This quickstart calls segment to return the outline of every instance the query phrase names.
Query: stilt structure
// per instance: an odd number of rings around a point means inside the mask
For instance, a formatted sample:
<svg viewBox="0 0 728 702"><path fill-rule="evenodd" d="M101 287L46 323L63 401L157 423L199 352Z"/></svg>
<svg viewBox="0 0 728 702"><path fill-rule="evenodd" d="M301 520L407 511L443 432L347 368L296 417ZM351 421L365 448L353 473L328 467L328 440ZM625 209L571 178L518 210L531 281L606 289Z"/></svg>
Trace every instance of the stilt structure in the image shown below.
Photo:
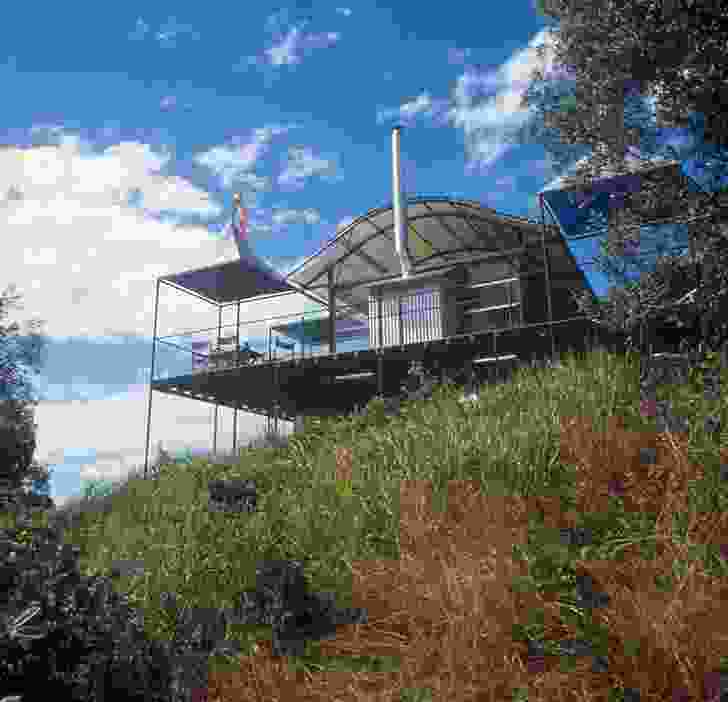
<svg viewBox="0 0 728 702"><path fill-rule="evenodd" d="M266 428L278 434L280 420L302 424L303 417L343 415L365 406L373 397L397 396L414 360L427 372L457 379L467 363L479 379L494 381L508 376L517 365L553 358L566 351L583 352L597 344L617 352L625 352L625 335L610 333L580 313L572 294L582 291L597 299L570 249L563 229L546 223L543 208L541 222L497 213L477 202L441 196L404 197L399 177L399 128L392 133L393 201L356 218L325 246L284 277L249 257L157 279L145 468L148 462L152 390L215 403L216 418L219 407L230 407L236 412L233 446L236 451L237 411L266 416ZM193 369L181 359L179 370L164 378L154 378L155 346L162 342L185 353L189 350L157 336L159 289L163 283L218 307L217 343L208 351L208 363ZM223 307L238 305L233 349L221 348ZM291 313L275 318L254 313L272 299L286 296ZM320 312L318 318L303 311L306 301L315 303ZM246 321L240 322L240 302L246 302ZM263 324L268 330L265 338L253 332ZM217 450L217 420L212 447ZM294 351L277 355L278 347Z"/></svg>

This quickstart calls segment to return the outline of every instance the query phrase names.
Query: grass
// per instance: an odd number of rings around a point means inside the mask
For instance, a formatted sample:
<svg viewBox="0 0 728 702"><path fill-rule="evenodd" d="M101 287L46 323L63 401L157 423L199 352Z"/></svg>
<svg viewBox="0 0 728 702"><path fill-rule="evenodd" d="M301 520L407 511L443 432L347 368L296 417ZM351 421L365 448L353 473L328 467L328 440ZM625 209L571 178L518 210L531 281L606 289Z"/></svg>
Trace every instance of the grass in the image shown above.
<svg viewBox="0 0 728 702"><path fill-rule="evenodd" d="M728 462L728 431L712 438L702 430L704 417L718 415L728 426L728 373L723 369L720 400L705 400L699 387L658 387L657 399L670 399L674 413L692 420L688 434L657 433L653 420L640 414L640 357L597 350L585 356L565 356L558 367L542 370L522 368L509 383L484 387L473 405L459 403L461 387L438 385L432 399L405 404L398 417L385 416L381 403L373 402L367 416L311 422L284 447L245 450L227 463L194 459L190 465L162 467L155 481L133 477L107 497L82 503L64 539L81 547L81 562L86 574L106 574L115 559L142 559L145 573L121 578L116 585L144 615L144 627L153 637L168 638L171 624L158 604L162 592L173 592L189 606L231 608L239 591L254 587L255 563L268 558L304 559L311 589L335 591L338 606L366 607L369 623L342 628L335 638L310 645L301 659L274 659L265 629L229 632L242 643L243 655L210 666L209 702L296 700L498 700L625 700L627 688L640 691L640 701L708 700L717 671L728 671L728 599L728 481L720 481L720 465ZM256 514L237 516L207 510L207 482L219 478L254 479L260 495ZM529 655L528 641L554 641L583 638L610 661L607 672L592 672L593 656ZM578 578L587 574L611 600L605 608L589 609L578 599ZM590 530L593 545L564 546L559 529L578 527ZM655 450L655 462L647 466L639 456L642 448Z"/></svg>

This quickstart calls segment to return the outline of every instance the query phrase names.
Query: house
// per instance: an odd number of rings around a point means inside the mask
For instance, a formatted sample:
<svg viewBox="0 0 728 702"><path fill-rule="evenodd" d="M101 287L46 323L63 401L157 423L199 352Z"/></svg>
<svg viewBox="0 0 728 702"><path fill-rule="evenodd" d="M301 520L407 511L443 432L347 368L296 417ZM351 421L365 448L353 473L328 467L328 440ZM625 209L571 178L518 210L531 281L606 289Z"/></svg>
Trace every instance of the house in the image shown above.
<svg viewBox="0 0 728 702"><path fill-rule="evenodd" d="M570 349L585 350L590 343L617 344L621 341L582 316L571 294L585 290L594 295L558 227L499 213L476 202L439 196L401 197L398 182L398 135L393 136L394 201L358 217L320 250L284 277L243 259L159 278L156 288L165 283L216 305L220 321L223 309L235 305L239 322L241 302L250 310L286 295L304 302L304 312L294 320L254 319L267 325L267 340L256 349L250 338L250 322L237 324L223 333L221 323L209 347L203 339L186 373L152 380L151 390L187 396L245 411L292 421L305 415L347 414L376 396L397 394L413 360L420 362L433 373L451 373L467 364L505 373L520 363ZM256 353L240 353L247 341Z"/></svg>

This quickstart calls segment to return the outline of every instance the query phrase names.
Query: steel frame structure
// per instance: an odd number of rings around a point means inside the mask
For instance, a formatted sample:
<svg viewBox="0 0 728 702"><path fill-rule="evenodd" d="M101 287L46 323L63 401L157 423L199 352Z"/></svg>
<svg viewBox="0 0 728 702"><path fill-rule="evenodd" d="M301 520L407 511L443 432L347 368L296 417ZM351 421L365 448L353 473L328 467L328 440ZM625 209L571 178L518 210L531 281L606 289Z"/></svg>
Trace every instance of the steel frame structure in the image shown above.
<svg viewBox="0 0 728 702"><path fill-rule="evenodd" d="M315 379L317 393L326 386L332 389L337 373L364 370L363 376L376 377L376 393L370 381L357 387L351 386L352 394L360 400L354 406L363 406L367 397L396 394L412 360L424 361L429 370L436 369L447 375L453 369L478 363L474 358L483 353L489 354L495 368L503 358L539 359L555 357L559 351L604 345L618 352L625 352L625 335L606 331L583 314L554 320L550 256L546 244L546 225L543 204L541 208L540 239L542 270L532 269L520 276L523 255L527 247L524 237L520 233L520 246L512 250L497 250L474 247L436 253L428 258L467 255L461 262L467 265L484 261L509 259L519 279L543 274L545 279L546 319L527 324L522 316L519 324L504 328L461 334L441 339L393 347L336 353L337 298L356 288L397 278L391 273L376 278L355 280L348 284L336 284L335 279L336 263L325 269L326 284L299 286L290 290L217 303L183 286L161 277L156 282L152 360L147 418L145 453L145 476L148 469L152 399L155 390L215 403L213 453L217 447L217 421L219 404L234 408L233 452L237 450L237 410L260 412L261 408L244 404L240 399L242 387L261 398L269 388L275 393L265 413L269 424L273 420L277 432L279 419L291 420L299 414L291 411L292 404L281 397L281 377L288 381L309 376ZM237 305L236 337L240 332L240 303L249 300L262 300L298 292L320 303L324 299L328 304L328 335L330 346L328 353L301 359L270 359L258 366L241 366L208 372L199 376L169 381L154 381L158 319L159 290L162 283L218 306L218 339L222 331L222 308ZM349 254L357 254L383 273L388 271L364 251L349 250ZM433 272L450 268L459 261L450 261L424 269ZM557 227L550 225L548 229L556 235L548 241L564 240ZM520 223L537 224L521 218L510 218L516 226ZM318 296L312 291L327 288L325 297ZM301 380L297 387L310 389L310 385ZM271 380L269 385L263 381L268 370ZM601 232L597 232L577 238L593 238ZM353 227L364 218L359 218L348 226ZM490 252L478 257L477 250ZM419 198L411 198L407 204L417 202ZM320 251L301 265L319 256ZM371 211L380 214L388 208ZM565 247L567 255L574 259L570 251ZM331 389L328 399L337 393ZM543 336L548 336L547 344L543 343ZM519 303L523 311L523 295ZM386 377L384 371L385 359L387 363Z"/></svg>

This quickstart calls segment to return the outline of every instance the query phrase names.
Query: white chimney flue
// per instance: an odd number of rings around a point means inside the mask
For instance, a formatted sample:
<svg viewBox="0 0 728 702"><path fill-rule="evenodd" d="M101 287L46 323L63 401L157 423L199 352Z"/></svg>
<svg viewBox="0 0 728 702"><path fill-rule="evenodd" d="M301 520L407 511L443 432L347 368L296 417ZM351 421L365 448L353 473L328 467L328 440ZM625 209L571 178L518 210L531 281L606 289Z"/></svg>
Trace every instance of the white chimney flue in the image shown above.
<svg viewBox="0 0 728 702"><path fill-rule="evenodd" d="M394 229L396 250L400 261L403 278L408 278L412 268L407 249L407 211L406 198L403 198L402 193L400 167L400 150L399 145L400 127L394 127L392 133L392 153Z"/></svg>

